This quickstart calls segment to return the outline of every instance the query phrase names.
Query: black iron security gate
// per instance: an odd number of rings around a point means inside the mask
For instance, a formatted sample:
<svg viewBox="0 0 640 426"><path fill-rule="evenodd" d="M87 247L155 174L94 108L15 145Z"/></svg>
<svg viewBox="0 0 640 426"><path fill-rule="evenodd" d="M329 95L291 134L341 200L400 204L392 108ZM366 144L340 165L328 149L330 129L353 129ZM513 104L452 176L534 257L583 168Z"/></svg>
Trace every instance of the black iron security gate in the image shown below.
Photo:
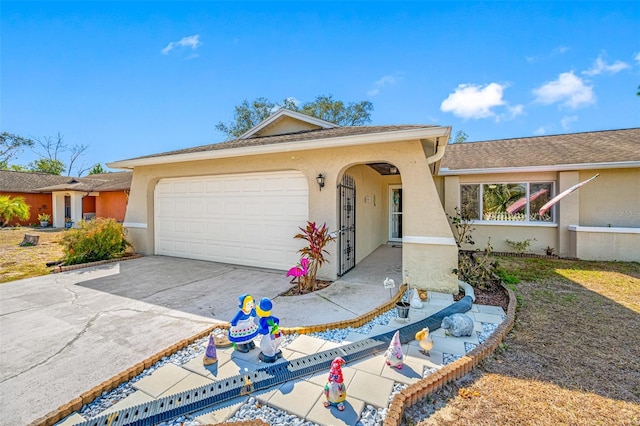
<svg viewBox="0 0 640 426"><path fill-rule="evenodd" d="M339 255L339 267L338 276L342 276L355 266L355 200L356 193L355 182L352 176L345 174L340 185L338 185L339 203L340 218L339 223L339 235L338 239Z"/></svg>

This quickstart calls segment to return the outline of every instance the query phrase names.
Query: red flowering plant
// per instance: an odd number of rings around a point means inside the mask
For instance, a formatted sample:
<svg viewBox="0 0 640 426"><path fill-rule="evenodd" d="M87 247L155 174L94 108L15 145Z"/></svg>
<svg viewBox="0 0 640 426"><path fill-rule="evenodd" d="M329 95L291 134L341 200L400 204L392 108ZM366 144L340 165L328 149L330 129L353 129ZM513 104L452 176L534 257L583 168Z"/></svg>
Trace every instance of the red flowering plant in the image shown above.
<svg viewBox="0 0 640 426"><path fill-rule="evenodd" d="M308 221L305 228L299 228L302 232L294 236L295 239L305 240L309 245L299 250L302 256L301 265L303 265L303 260L308 260L304 264L308 263L308 267L306 267L306 273L298 276L298 282L299 288L304 288L315 292L317 282L316 278L318 270L324 263L329 261L324 256L329 253L325 248L329 242L335 241L335 238L329 231L326 223L319 227L313 222Z"/></svg>

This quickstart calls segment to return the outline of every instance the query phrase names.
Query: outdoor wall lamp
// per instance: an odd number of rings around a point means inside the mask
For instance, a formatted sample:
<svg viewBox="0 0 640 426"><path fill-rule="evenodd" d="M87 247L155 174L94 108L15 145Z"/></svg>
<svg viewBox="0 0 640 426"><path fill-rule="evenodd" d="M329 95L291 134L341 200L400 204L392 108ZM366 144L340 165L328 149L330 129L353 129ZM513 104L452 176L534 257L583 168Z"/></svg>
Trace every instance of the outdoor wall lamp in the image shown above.
<svg viewBox="0 0 640 426"><path fill-rule="evenodd" d="M320 173L316 178L316 180L319 186L319 187L320 192L323 186L324 188L325 182L325 177Z"/></svg>

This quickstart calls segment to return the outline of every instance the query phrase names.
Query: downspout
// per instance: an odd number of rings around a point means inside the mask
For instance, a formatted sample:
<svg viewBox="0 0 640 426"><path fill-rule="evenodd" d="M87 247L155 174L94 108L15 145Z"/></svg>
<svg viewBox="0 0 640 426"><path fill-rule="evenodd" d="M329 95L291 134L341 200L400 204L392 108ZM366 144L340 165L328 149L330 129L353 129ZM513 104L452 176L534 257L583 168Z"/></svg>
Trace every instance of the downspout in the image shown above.
<svg viewBox="0 0 640 426"><path fill-rule="evenodd" d="M442 159L443 155L444 157L445 150L443 149L439 151L438 149L439 145L439 138L436 138L435 149L434 148L435 152L434 155L427 157L427 163L428 165L433 164ZM435 164L432 173L435 174Z"/></svg>

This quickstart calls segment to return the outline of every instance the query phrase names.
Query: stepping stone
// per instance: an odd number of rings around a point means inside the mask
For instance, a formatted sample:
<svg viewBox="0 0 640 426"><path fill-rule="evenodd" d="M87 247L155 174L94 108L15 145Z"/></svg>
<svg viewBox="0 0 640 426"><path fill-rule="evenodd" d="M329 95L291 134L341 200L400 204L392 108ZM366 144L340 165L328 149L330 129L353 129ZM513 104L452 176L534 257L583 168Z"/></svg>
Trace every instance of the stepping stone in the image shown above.
<svg viewBox="0 0 640 426"><path fill-rule="evenodd" d="M306 420L321 425L330 425L334 426L343 425L347 425L351 426L356 425L365 406L364 402L349 395L349 390L347 387L347 398L344 404L344 411L340 411L335 407L325 407L323 404L324 400L324 396L322 396L320 401L314 405L306 417Z"/></svg>
<svg viewBox="0 0 640 426"><path fill-rule="evenodd" d="M236 413L239 408L247 401L248 397L240 397L215 406L215 409L204 412L195 413L195 420L203 424L216 424L225 422Z"/></svg>
<svg viewBox="0 0 640 426"><path fill-rule="evenodd" d="M231 356L229 354L218 351L217 356L218 361L216 363L208 365L204 365L202 360L202 356L199 356L191 360L181 367L188 370L191 372L195 373L212 380L217 380L219 368L231 360Z"/></svg>
<svg viewBox="0 0 640 426"><path fill-rule="evenodd" d="M81 423L85 422L87 419L77 413L74 413L69 416L65 418L62 422L56 424L56 426L72 426Z"/></svg>
<svg viewBox="0 0 640 426"><path fill-rule="evenodd" d="M296 339L287 346L287 349L294 351L303 353L309 355L317 353L320 349L325 343L325 340L305 335L299 335Z"/></svg>
<svg viewBox="0 0 640 426"><path fill-rule="evenodd" d="M421 379L425 364L427 364L428 360L405 355L403 363L403 368L399 370L385 365L380 375L393 381L403 383L409 385L415 383Z"/></svg>
<svg viewBox="0 0 640 426"><path fill-rule="evenodd" d="M135 391L134 393L128 396L107 409L100 413L101 415L119 411L124 409L148 402L152 401L155 399L142 391Z"/></svg>
<svg viewBox="0 0 640 426"><path fill-rule="evenodd" d="M498 306L484 305L477 305L478 309L478 312L483 313L497 315L501 316L505 315L505 313L502 307Z"/></svg>
<svg viewBox="0 0 640 426"><path fill-rule="evenodd" d="M164 397L177 394L181 392L188 391L195 388L213 383L214 381L210 379L195 373L189 373L189 375L179 382L160 395L160 397Z"/></svg>
<svg viewBox="0 0 640 426"><path fill-rule="evenodd" d="M315 404L322 404L321 398L324 399L323 391L323 387L313 383L304 380L302 381L289 382L284 384L272 393L268 393L263 396L269 395L267 403L269 405L295 415L301 418L305 418Z"/></svg>
<svg viewBox="0 0 640 426"><path fill-rule="evenodd" d="M356 371L355 375L347 387L347 395L379 408L383 408L388 407L389 401L389 397L393 389L393 380L362 371Z"/></svg>
<svg viewBox="0 0 640 426"><path fill-rule="evenodd" d="M170 363L159 368L150 375L143 378L133 384L134 388L147 394L154 398L158 398L162 394L175 385L187 376L192 373L187 370Z"/></svg>
<svg viewBox="0 0 640 426"><path fill-rule="evenodd" d="M474 320L479 322L488 323L499 324L503 322L504 317L500 315L478 312L476 313L470 313L469 316L471 316Z"/></svg>
<svg viewBox="0 0 640 426"><path fill-rule="evenodd" d="M464 344L464 341L459 338L451 337L446 337L444 338L435 336L437 337L433 337L434 345L433 349L438 351L442 353L447 353L455 355L464 355L466 352Z"/></svg>

